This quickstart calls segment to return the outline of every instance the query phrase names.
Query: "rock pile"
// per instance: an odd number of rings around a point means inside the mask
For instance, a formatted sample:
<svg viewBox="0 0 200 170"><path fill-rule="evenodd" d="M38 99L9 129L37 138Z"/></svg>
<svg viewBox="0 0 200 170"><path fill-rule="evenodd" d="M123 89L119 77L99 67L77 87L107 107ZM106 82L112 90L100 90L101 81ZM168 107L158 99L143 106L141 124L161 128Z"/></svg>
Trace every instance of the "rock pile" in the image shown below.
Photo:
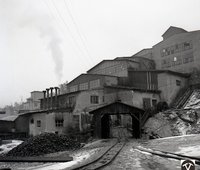
<svg viewBox="0 0 200 170"><path fill-rule="evenodd" d="M178 110L169 110L162 112L159 113L148 119L144 126L144 130L145 134L148 134L145 136L151 136L152 132L156 134L161 137L165 137L181 135L192 134L199 134L200 132L200 109L192 109L188 110L184 109L180 109Z"/></svg>
<svg viewBox="0 0 200 170"><path fill-rule="evenodd" d="M6 156L12 156L16 157L16 156L20 157L31 156L37 156L46 154L51 153L62 151L66 150L77 149L81 146L80 143L64 135L60 135L52 133L46 133L30 138L26 141L16 147L10 151L8 152Z"/></svg>

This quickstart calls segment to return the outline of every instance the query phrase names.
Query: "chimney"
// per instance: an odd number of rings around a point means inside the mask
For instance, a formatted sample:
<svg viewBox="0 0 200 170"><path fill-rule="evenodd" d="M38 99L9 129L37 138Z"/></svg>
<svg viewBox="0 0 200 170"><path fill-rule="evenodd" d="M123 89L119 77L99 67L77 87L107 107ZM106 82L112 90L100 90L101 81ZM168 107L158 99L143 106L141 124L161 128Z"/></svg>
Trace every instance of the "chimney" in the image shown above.
<svg viewBox="0 0 200 170"><path fill-rule="evenodd" d="M53 109L53 89L55 88L51 87L50 88L50 98L51 96L50 108Z"/></svg>
<svg viewBox="0 0 200 170"><path fill-rule="evenodd" d="M43 96L43 98L42 109L46 109L46 91L43 91L44 98Z"/></svg>
<svg viewBox="0 0 200 170"><path fill-rule="evenodd" d="M46 106L48 110L49 108L49 90L51 89L46 89L47 93L47 99Z"/></svg>
<svg viewBox="0 0 200 170"><path fill-rule="evenodd" d="M55 88L55 106L57 109L58 105L58 96L57 98L58 94L58 89L60 88L56 87Z"/></svg>
<svg viewBox="0 0 200 170"><path fill-rule="evenodd" d="M58 86L58 95L60 95L60 88Z"/></svg>

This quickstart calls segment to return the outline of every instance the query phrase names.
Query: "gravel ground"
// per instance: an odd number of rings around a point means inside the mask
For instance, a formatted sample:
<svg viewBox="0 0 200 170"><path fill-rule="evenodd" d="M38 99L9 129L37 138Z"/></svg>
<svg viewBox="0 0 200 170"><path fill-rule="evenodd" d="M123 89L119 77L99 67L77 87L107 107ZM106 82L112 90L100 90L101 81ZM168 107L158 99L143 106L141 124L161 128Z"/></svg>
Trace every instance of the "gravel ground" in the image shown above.
<svg viewBox="0 0 200 170"><path fill-rule="evenodd" d="M131 139L122 150L113 162L109 166L104 168L104 170L129 170L133 169L140 170L180 170L180 160L169 159L142 152L136 149L135 150L135 146L142 146L146 148L171 152L182 153L180 154L188 153L185 155L192 153L191 149L199 148L200 135L186 135L188 136L173 137L151 140L147 141ZM84 147L79 150L75 151L65 152L61 152L45 155L49 157L58 156L62 156L68 154L74 158L75 164L69 162L64 164L46 163L1 163L0 168L6 167L10 167L14 170L20 170L24 169L29 170L38 169L45 170L49 170L53 168L53 170L60 169L70 170L73 167L84 164L91 161L96 158L102 153L111 145L116 141L113 140L99 140L88 144ZM88 155L84 157L85 153L90 153L88 157ZM199 166L196 166L196 170L200 170ZM80 159L84 158L86 159Z"/></svg>
<svg viewBox="0 0 200 170"><path fill-rule="evenodd" d="M122 150L113 162L108 166L103 169L106 170L158 170L181 170L181 165L180 167L181 162L178 160L165 158L154 155L134 149L137 146L142 146L146 148L179 153L187 155L192 154L193 149L195 149L199 148L200 135L186 135L188 136L172 137L146 141L138 140L130 140ZM200 166L196 165L196 170L200 170ZM200 156L200 151L199 154Z"/></svg>
<svg viewBox="0 0 200 170"><path fill-rule="evenodd" d="M180 165L179 161L170 160L165 158L163 158L149 154L141 152L137 150L133 149L133 147L141 145L140 141L132 140L130 140L122 150L113 162L108 166L103 169L104 170L180 170Z"/></svg>

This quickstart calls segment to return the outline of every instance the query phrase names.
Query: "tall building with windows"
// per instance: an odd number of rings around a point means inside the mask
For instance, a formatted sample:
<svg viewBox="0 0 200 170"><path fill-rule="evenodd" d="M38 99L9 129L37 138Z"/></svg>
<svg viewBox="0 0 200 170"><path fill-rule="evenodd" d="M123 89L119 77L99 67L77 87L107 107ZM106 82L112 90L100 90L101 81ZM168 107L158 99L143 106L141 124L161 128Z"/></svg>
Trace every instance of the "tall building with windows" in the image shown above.
<svg viewBox="0 0 200 170"><path fill-rule="evenodd" d="M192 31L190 32L185 30L181 28L171 26L166 31L163 35L162 34L163 39L162 41L153 46L152 51L153 60L155 61L156 65L156 69L160 70L160 69L176 71L177 72L188 73L192 72L195 68L199 69L200 67L200 31Z"/></svg>

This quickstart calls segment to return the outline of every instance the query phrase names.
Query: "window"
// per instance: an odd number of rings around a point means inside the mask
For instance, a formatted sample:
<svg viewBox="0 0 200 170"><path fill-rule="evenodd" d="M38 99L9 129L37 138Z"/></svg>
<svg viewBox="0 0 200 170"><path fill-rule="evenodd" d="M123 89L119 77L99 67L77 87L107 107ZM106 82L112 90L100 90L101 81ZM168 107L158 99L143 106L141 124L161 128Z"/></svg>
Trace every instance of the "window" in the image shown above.
<svg viewBox="0 0 200 170"><path fill-rule="evenodd" d="M192 41L186 41L188 42L184 42L177 44L176 44L170 47L166 47L162 49L161 50L161 56L164 57L162 56L167 56L173 54L186 50L192 49Z"/></svg>
<svg viewBox="0 0 200 170"><path fill-rule="evenodd" d="M171 67L171 65L170 58L166 59L163 59L161 62L161 66L162 68L166 68Z"/></svg>
<svg viewBox="0 0 200 170"><path fill-rule="evenodd" d="M157 100L156 99L152 99L152 105L155 109L157 105Z"/></svg>
<svg viewBox="0 0 200 170"><path fill-rule="evenodd" d="M87 83L83 83L79 85L79 90L87 90L88 88L88 83L86 82Z"/></svg>
<svg viewBox="0 0 200 170"><path fill-rule="evenodd" d="M74 105L75 103L75 96L70 96L69 98L69 102L68 102L70 106Z"/></svg>
<svg viewBox="0 0 200 170"><path fill-rule="evenodd" d="M63 124L64 120L55 120L55 123L56 127L63 127Z"/></svg>
<svg viewBox="0 0 200 170"><path fill-rule="evenodd" d="M78 91L78 85L75 85L70 87L70 92L73 92Z"/></svg>
<svg viewBox="0 0 200 170"><path fill-rule="evenodd" d="M169 47L167 48L162 49L161 54L161 56L165 56L170 55L170 48Z"/></svg>
<svg viewBox="0 0 200 170"><path fill-rule="evenodd" d="M181 81L180 80L176 80L176 84L177 86L181 86Z"/></svg>
<svg viewBox="0 0 200 170"><path fill-rule="evenodd" d="M143 107L145 110L150 108L151 107L150 98L143 98Z"/></svg>
<svg viewBox="0 0 200 170"><path fill-rule="evenodd" d="M98 79L96 80L90 81L90 89L91 89L95 88L100 87L100 80Z"/></svg>
<svg viewBox="0 0 200 170"><path fill-rule="evenodd" d="M41 127L41 120L37 120L37 127Z"/></svg>
<svg viewBox="0 0 200 170"><path fill-rule="evenodd" d="M175 46L171 46L170 49L170 53L173 54L174 54L175 50Z"/></svg>
<svg viewBox="0 0 200 170"><path fill-rule="evenodd" d="M172 58L171 65L172 66L174 66L182 64L182 60L181 56L175 56Z"/></svg>
<svg viewBox="0 0 200 170"><path fill-rule="evenodd" d="M34 120L33 117L30 121L31 124L34 124Z"/></svg>
<svg viewBox="0 0 200 170"><path fill-rule="evenodd" d="M63 127L64 121L63 113L56 113L55 116L55 126L58 127Z"/></svg>
<svg viewBox="0 0 200 170"><path fill-rule="evenodd" d="M99 102L99 96L98 96L92 95L94 96L90 96L90 100L91 104L98 104Z"/></svg>
<svg viewBox="0 0 200 170"><path fill-rule="evenodd" d="M183 62L184 64L187 63L195 61L194 60L193 53L191 52L192 53L188 53L183 56Z"/></svg>
<svg viewBox="0 0 200 170"><path fill-rule="evenodd" d="M183 50L187 50L192 48L192 42L184 42L183 45Z"/></svg>

